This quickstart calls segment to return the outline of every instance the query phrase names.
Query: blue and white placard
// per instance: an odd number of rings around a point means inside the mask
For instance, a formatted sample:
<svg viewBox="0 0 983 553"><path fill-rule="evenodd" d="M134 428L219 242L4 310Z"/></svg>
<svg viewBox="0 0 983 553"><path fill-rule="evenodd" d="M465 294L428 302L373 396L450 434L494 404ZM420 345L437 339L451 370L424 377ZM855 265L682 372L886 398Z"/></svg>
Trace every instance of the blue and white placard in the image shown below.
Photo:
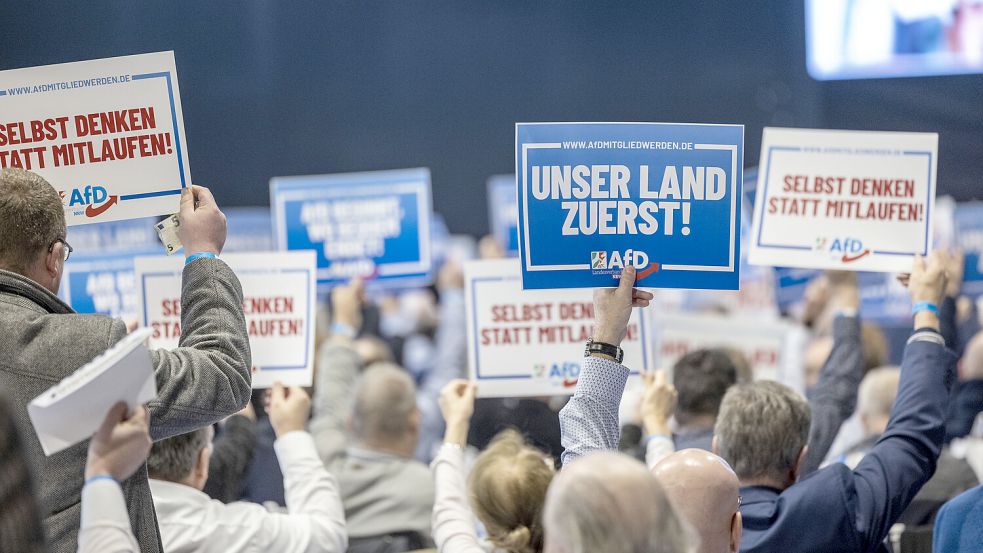
<svg viewBox="0 0 983 553"><path fill-rule="evenodd" d="M519 231L523 289L604 287L615 286L625 264L636 266L640 287L737 289L739 285L739 243L743 145L743 125L648 123L517 123L516 128L516 166L518 178Z"/></svg>

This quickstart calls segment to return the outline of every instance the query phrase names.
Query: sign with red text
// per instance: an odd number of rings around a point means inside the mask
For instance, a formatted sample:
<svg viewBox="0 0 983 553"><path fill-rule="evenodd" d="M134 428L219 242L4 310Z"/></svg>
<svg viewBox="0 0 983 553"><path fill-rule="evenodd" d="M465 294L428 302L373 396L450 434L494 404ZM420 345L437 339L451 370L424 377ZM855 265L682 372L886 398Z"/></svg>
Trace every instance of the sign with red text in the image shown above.
<svg viewBox="0 0 983 553"><path fill-rule="evenodd" d="M252 382L253 388L266 388L278 381L286 385L310 386L313 380L316 264L314 252L310 251L226 254L220 257L233 269L240 281L244 295L243 308L250 343L253 368ZM182 315L181 295L183 259L160 256L150 257L137 257L134 262L142 325L153 330L149 343L152 348L172 349L180 346Z"/></svg>
<svg viewBox="0 0 983 553"><path fill-rule="evenodd" d="M515 259L504 260L474 261L465 264L465 288L467 315L468 359L471 378L478 382L478 397L510 397L572 394L578 380L586 341L592 336L594 319L592 290L522 290L520 263ZM629 322L627 336L622 345L625 352L623 364L631 369L633 375L648 367L646 349L649 345L645 326L636 309Z"/></svg>
<svg viewBox="0 0 983 553"><path fill-rule="evenodd" d="M742 353L751 365L754 378L787 382L795 376L787 374L790 369L787 359L786 339L790 331L790 326L779 321L767 322L760 319L745 319L720 315L666 314L654 311L650 312L648 325L654 338L654 346L651 350L652 365L669 371L679 358L692 351L703 348L731 348Z"/></svg>
<svg viewBox="0 0 983 553"><path fill-rule="evenodd" d="M932 243L932 217L935 200L938 135L933 133L908 133L765 128L763 136L750 254L750 263L761 265L888 272L909 271L913 255L926 255Z"/></svg>
<svg viewBox="0 0 983 553"><path fill-rule="evenodd" d="M177 213L181 189L191 185L181 103L173 52L156 53L0 71L0 167L30 170L44 177L61 195L68 226Z"/></svg>

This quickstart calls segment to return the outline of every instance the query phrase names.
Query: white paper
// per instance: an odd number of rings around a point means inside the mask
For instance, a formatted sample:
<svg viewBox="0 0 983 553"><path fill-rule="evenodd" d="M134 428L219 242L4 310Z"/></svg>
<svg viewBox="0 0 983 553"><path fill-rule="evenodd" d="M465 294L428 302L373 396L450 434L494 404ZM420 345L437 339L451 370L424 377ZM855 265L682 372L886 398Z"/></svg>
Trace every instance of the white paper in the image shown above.
<svg viewBox="0 0 983 553"><path fill-rule="evenodd" d="M28 406L28 413L46 455L51 455L88 438L99 428L112 406L121 401L126 402L131 410L155 398L157 393L154 372L149 352L143 342L151 335L148 329L140 329L130 334L108 350L94 359L30 402Z"/></svg>

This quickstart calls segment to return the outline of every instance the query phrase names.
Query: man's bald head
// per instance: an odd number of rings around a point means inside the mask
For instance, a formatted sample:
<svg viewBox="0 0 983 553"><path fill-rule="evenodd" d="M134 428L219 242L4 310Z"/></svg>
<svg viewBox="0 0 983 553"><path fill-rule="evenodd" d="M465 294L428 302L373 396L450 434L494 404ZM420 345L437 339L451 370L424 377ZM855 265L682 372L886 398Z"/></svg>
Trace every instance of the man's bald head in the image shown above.
<svg viewBox="0 0 983 553"><path fill-rule="evenodd" d="M414 383L408 374L397 365L390 363L377 363L364 370L356 386L351 420L353 432L356 438L365 443L370 444L396 442L412 437L415 442L418 422L418 415Z"/></svg>
<svg viewBox="0 0 983 553"><path fill-rule="evenodd" d="M554 480L547 493L544 515L547 553L590 553L602 551L609 553L632 553L639 551L654 553L689 553L692 549L688 529L675 512L662 487L640 462L622 454L607 452L599 452L587 456L564 468Z"/></svg>
<svg viewBox="0 0 983 553"><path fill-rule="evenodd" d="M739 511L739 481L737 475L723 459L707 451L696 449L686 449L667 456L654 467L652 473L662 485L667 495L681 517L693 527L700 537L700 553L723 553L738 550L741 533L741 520Z"/></svg>

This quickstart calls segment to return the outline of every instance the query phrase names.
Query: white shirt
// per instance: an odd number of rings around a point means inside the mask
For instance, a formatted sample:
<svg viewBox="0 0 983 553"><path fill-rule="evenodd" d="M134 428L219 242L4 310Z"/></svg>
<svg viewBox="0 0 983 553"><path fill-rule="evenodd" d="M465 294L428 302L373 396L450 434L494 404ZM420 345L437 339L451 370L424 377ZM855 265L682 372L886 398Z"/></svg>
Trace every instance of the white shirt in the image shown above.
<svg viewBox="0 0 983 553"><path fill-rule="evenodd" d="M433 537L439 553L487 553L494 550L490 543L479 539L476 531L475 518L468 504L464 470L464 453L462 448L444 443L431 465L435 486L435 499L432 516Z"/></svg>
<svg viewBox="0 0 983 553"><path fill-rule="evenodd" d="M119 484L110 479L98 479L84 485L81 495L81 523L78 538L78 553L139 553L139 546L132 532L124 498Z"/></svg>
<svg viewBox="0 0 983 553"><path fill-rule="evenodd" d="M150 485L164 550L170 553L245 553L273 551L280 553L310 553L321 552L342 553L348 548L343 509L336 479L325 469L317 453L313 439L307 432L295 431L281 437L273 444L284 476L284 488L288 514L271 513L258 504L243 502L224 504L187 485L152 479Z"/></svg>

